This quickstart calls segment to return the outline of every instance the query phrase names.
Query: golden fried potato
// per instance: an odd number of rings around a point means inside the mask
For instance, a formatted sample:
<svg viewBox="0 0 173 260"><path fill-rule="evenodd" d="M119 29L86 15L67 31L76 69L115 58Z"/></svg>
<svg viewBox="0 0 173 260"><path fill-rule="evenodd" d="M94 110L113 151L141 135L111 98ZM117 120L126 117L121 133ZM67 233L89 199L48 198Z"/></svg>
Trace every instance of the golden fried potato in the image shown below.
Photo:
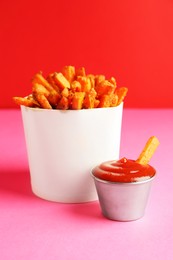
<svg viewBox="0 0 173 260"><path fill-rule="evenodd" d="M47 109L52 109L52 107L47 99L44 95L45 94L40 94L36 93L35 96L35 98L38 102L42 108Z"/></svg>
<svg viewBox="0 0 173 260"><path fill-rule="evenodd" d="M75 80L71 83L71 90L74 92L81 92L81 87L82 89L81 84L79 81Z"/></svg>
<svg viewBox="0 0 173 260"><path fill-rule="evenodd" d="M141 164L148 164L155 151L160 143L157 137L153 136L152 136L148 139L147 143L146 143L144 148L136 161L137 162Z"/></svg>
<svg viewBox="0 0 173 260"><path fill-rule="evenodd" d="M61 93L62 96L67 97L68 97L69 93L69 89L68 88L64 88Z"/></svg>
<svg viewBox="0 0 173 260"><path fill-rule="evenodd" d="M100 101L98 106L99 108L110 107L111 101L110 102L110 97L107 93L107 95L102 95L100 99L98 100Z"/></svg>
<svg viewBox="0 0 173 260"><path fill-rule="evenodd" d="M56 108L59 109L63 110L67 110L69 107L69 102L67 97L63 96L62 97L59 102Z"/></svg>
<svg viewBox="0 0 173 260"><path fill-rule="evenodd" d="M110 94L110 107L116 107L118 103L118 95L114 93L112 94Z"/></svg>
<svg viewBox="0 0 173 260"><path fill-rule="evenodd" d="M49 96L50 92L42 85L38 83L34 83L32 89L32 91L33 95L38 94L42 94L46 96L47 98Z"/></svg>
<svg viewBox="0 0 173 260"><path fill-rule="evenodd" d="M102 82L103 81L105 81L106 77L105 79L105 75L96 75L95 78L95 84L96 86Z"/></svg>
<svg viewBox="0 0 173 260"><path fill-rule="evenodd" d="M77 79L78 83L79 81L81 85L81 91L84 92L89 92L91 89L91 82L89 78L85 76L78 76Z"/></svg>
<svg viewBox="0 0 173 260"><path fill-rule="evenodd" d="M55 82L54 77L54 73L51 73L47 76L47 80L49 83L57 93L60 93L60 89L56 83Z"/></svg>
<svg viewBox="0 0 173 260"><path fill-rule="evenodd" d="M13 97L14 102L18 105L21 105L29 107L33 107L36 105L36 101L35 103L34 100L30 98L24 97L26 98L20 97ZM39 107L39 104L38 105Z"/></svg>
<svg viewBox="0 0 173 260"><path fill-rule="evenodd" d="M110 107L114 107L119 105L124 99L127 93L128 89L124 87L118 88L114 77L110 77L109 79L106 79L105 75L100 74L100 75L87 74L84 67L77 68L77 69L73 66L64 66L60 72L49 73L46 79L41 72L35 74L32 79L32 94L25 98L19 97L14 97L13 99L16 104L23 105L31 107L37 107L49 109L85 109Z"/></svg>
<svg viewBox="0 0 173 260"><path fill-rule="evenodd" d="M92 88L90 91L85 94L85 97L83 103L83 108L89 109L88 108L92 109L90 108L95 108L96 102L95 103L96 99L96 95L97 95L96 91Z"/></svg>
<svg viewBox="0 0 173 260"><path fill-rule="evenodd" d="M98 85L96 85L95 89L97 93L98 98L99 97L103 95L109 95L113 93L115 89L115 86L107 80L105 80L101 81Z"/></svg>
<svg viewBox="0 0 173 260"><path fill-rule="evenodd" d="M55 108L57 105L61 97L61 95L54 90L53 91L52 90L47 98L52 107Z"/></svg>
<svg viewBox="0 0 173 260"><path fill-rule="evenodd" d="M30 95L26 98L29 98L27 99L33 102L33 106L31 107L36 107L40 108L40 105L36 100L33 95L32 93L31 95Z"/></svg>
<svg viewBox="0 0 173 260"><path fill-rule="evenodd" d="M85 92L75 92L72 100L72 109L73 109L77 110L82 109L83 101L85 96Z"/></svg>
<svg viewBox="0 0 173 260"><path fill-rule="evenodd" d="M124 99L127 94L128 90L126 87L120 87L122 88L117 88L115 92L116 93L118 97L118 101L117 105L119 105Z"/></svg>
<svg viewBox="0 0 173 260"><path fill-rule="evenodd" d="M117 86L116 81L114 77L111 77L109 80L110 84L111 83L116 87Z"/></svg>
<svg viewBox="0 0 173 260"><path fill-rule="evenodd" d="M61 72L57 73L58 72L55 72L54 77L55 82L60 88L62 90L65 88L69 88L70 90L70 83L69 82Z"/></svg>
<svg viewBox="0 0 173 260"><path fill-rule="evenodd" d="M75 76L75 67L73 66L64 66L62 70L62 73L65 77L70 83L74 80Z"/></svg>
<svg viewBox="0 0 173 260"><path fill-rule="evenodd" d="M94 108L95 108L99 107L100 101L97 99L95 99L94 104Z"/></svg>
<svg viewBox="0 0 173 260"><path fill-rule="evenodd" d="M88 76L87 74L87 78L89 78L91 83L91 88L95 88L95 76L93 74L89 74Z"/></svg>
<svg viewBox="0 0 173 260"><path fill-rule="evenodd" d="M40 73L36 73L34 76L32 80L32 84L35 85L35 83L41 84L42 85L49 91L51 91L53 88L49 83L43 76L41 72Z"/></svg>
<svg viewBox="0 0 173 260"><path fill-rule="evenodd" d="M85 68L83 67L76 69L76 77L79 76L86 76Z"/></svg>

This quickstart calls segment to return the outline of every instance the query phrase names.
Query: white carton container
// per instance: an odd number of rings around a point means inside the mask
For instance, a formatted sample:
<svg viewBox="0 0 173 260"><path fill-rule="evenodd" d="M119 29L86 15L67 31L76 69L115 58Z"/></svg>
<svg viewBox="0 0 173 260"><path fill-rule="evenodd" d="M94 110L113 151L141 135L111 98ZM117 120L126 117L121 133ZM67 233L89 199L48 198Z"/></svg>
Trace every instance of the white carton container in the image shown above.
<svg viewBox="0 0 173 260"><path fill-rule="evenodd" d="M39 197L50 201L68 203L77 203L93 201L98 199L93 179L90 175L91 168L103 161L110 160L119 159L122 116L123 108L123 102L119 106L112 108L104 108L73 110L52 110L33 108L22 106L21 107L29 164L31 180L31 185L33 193Z"/></svg>

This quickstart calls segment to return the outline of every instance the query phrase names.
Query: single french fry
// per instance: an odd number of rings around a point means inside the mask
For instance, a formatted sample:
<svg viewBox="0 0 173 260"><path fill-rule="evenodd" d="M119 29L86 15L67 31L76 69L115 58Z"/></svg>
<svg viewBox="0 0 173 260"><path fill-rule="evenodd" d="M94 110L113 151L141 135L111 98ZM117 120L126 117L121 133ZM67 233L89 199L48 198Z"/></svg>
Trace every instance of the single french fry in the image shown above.
<svg viewBox="0 0 173 260"><path fill-rule="evenodd" d="M96 75L95 78L95 84L96 86L106 79L105 76L106 75Z"/></svg>
<svg viewBox="0 0 173 260"><path fill-rule="evenodd" d="M65 88L70 88L70 83L69 82L61 72L57 73L58 72L55 72L54 77L54 79L56 83L61 89L62 90Z"/></svg>
<svg viewBox="0 0 173 260"><path fill-rule="evenodd" d="M100 101L97 99L95 99L94 104L94 108L100 107L99 106Z"/></svg>
<svg viewBox="0 0 173 260"><path fill-rule="evenodd" d="M32 84L34 85L36 83L43 85L48 91L51 91L53 88L49 83L43 76L41 72L38 73L37 72L34 76L32 80Z"/></svg>
<svg viewBox="0 0 173 260"><path fill-rule="evenodd" d="M158 137L153 136L151 137L150 137L141 153L136 161L137 162L141 164L148 164L155 151L160 143L158 139L156 138Z"/></svg>
<svg viewBox="0 0 173 260"><path fill-rule="evenodd" d="M60 89L56 83L55 82L54 77L54 73L50 73L47 77L47 80L51 86L55 89L57 93L60 93Z"/></svg>
<svg viewBox="0 0 173 260"><path fill-rule="evenodd" d="M53 91L52 90L47 98L52 107L54 107L54 109L57 105L61 97L61 95L54 90Z"/></svg>
<svg viewBox="0 0 173 260"><path fill-rule="evenodd" d="M87 74L87 78L89 78L91 83L91 88L95 88L95 76L93 74L89 74L88 76Z"/></svg>
<svg viewBox="0 0 173 260"><path fill-rule="evenodd" d="M81 83L79 81L75 80L71 83L71 90L74 92L81 92Z"/></svg>
<svg viewBox="0 0 173 260"><path fill-rule="evenodd" d="M70 83L74 80L75 76L75 67L73 66L64 66L62 70L62 73L65 77Z"/></svg>
<svg viewBox="0 0 173 260"><path fill-rule="evenodd" d="M69 90L68 99L68 109L72 109L72 102L74 95L75 91L74 93L72 90Z"/></svg>
<svg viewBox="0 0 173 260"><path fill-rule="evenodd" d="M31 95L27 96L27 99L33 102L32 108L33 107L40 107L40 105L35 99L33 95L34 94L29 94Z"/></svg>
<svg viewBox="0 0 173 260"><path fill-rule="evenodd" d="M48 91L43 85L36 83L34 83L32 89L33 96L37 99L41 100L39 102L39 103L41 102L41 107L43 103L42 102L44 102L44 105L42 106L46 107L45 106L47 107L48 106L45 102L48 103L44 100L48 99L46 100L52 105L50 106L56 107L57 104L60 98L60 94L56 92L56 90L52 88L52 90ZM46 98L46 99L42 97L43 94ZM40 96L41 94L41 98Z"/></svg>
<svg viewBox="0 0 173 260"><path fill-rule="evenodd" d="M114 93L110 95L110 107L114 107L117 106L118 102L118 98L117 94L114 94Z"/></svg>
<svg viewBox="0 0 173 260"><path fill-rule="evenodd" d="M109 80L110 84L111 83L116 87L117 86L116 83L116 79L113 77L112 76Z"/></svg>
<svg viewBox="0 0 173 260"><path fill-rule="evenodd" d="M72 109L73 109L77 110L82 109L83 101L85 96L85 92L75 92L72 100Z"/></svg>
<svg viewBox="0 0 173 260"><path fill-rule="evenodd" d="M97 93L98 97L104 95L109 95L113 93L115 89L115 86L107 80L105 80L101 81L98 85L96 85L95 89Z"/></svg>
<svg viewBox="0 0 173 260"><path fill-rule="evenodd" d="M89 109L94 108L95 104L95 102L96 94L97 94L95 90L93 88L89 91L91 92L86 93L83 103L83 108L87 108L85 109L91 108Z"/></svg>
<svg viewBox="0 0 173 260"><path fill-rule="evenodd" d="M49 96L50 92L42 85L38 83L34 83L32 88L32 92L34 96L37 92L37 94L42 94L46 96L47 98Z"/></svg>
<svg viewBox="0 0 173 260"><path fill-rule="evenodd" d="M68 97L69 93L69 89L68 88L64 88L61 93L62 96L67 97Z"/></svg>
<svg viewBox="0 0 173 260"><path fill-rule="evenodd" d="M119 105L124 99L127 94L128 90L126 87L122 87L120 88L116 88L115 92L118 96L118 101L117 105Z"/></svg>
<svg viewBox="0 0 173 260"><path fill-rule="evenodd" d="M62 97L59 102L56 108L59 109L63 110L67 110L69 107L69 102L67 97L62 96Z"/></svg>
<svg viewBox="0 0 173 260"><path fill-rule="evenodd" d="M31 107L35 105L33 101L34 100L28 99L30 98L17 97L13 97L14 102L18 105L23 105L24 106Z"/></svg>
<svg viewBox="0 0 173 260"><path fill-rule="evenodd" d="M52 107L47 99L44 95L45 94L40 94L36 93L35 96L35 98L38 102L42 108L47 109L52 109Z"/></svg>
<svg viewBox="0 0 173 260"><path fill-rule="evenodd" d="M91 89L91 82L89 78L85 76L78 76L77 79L78 83L79 81L81 85L81 92L89 92Z"/></svg>
<svg viewBox="0 0 173 260"><path fill-rule="evenodd" d="M98 107L101 108L105 108L103 107L107 108L105 107L110 107L110 96L108 95L102 95L100 99L98 100L100 101Z"/></svg>
<svg viewBox="0 0 173 260"><path fill-rule="evenodd" d="M76 69L76 77L79 76L86 76L85 68L83 67L79 67L81 68Z"/></svg>
<svg viewBox="0 0 173 260"><path fill-rule="evenodd" d="M83 102L83 108L87 109L91 108L89 109L94 108L95 101L96 100L92 98L91 95L87 94L86 93L85 98Z"/></svg>

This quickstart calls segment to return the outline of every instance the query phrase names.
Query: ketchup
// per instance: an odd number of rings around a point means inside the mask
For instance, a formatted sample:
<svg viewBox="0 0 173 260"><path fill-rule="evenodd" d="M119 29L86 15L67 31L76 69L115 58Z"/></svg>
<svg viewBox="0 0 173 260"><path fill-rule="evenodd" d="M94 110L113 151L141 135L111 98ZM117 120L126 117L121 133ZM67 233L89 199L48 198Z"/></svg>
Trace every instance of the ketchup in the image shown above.
<svg viewBox="0 0 173 260"><path fill-rule="evenodd" d="M144 165L138 163L134 160L128 159L124 157L119 160L114 160L101 163L101 164L93 169L93 175L98 178L104 180L114 182L124 182L122 183L129 182L137 182L149 179L153 177L155 175L156 171L153 167L148 164Z"/></svg>

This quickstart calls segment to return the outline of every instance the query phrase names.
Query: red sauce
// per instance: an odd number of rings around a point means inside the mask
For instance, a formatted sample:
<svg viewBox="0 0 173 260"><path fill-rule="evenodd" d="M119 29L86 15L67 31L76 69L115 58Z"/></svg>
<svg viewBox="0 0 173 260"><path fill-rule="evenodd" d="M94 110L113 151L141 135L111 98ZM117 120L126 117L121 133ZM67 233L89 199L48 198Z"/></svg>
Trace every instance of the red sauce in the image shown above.
<svg viewBox="0 0 173 260"><path fill-rule="evenodd" d="M104 162L98 166L93 169L93 175L98 178L104 180L114 182L137 182L149 179L155 175L156 171L153 167L148 164L147 165L143 165L138 163L134 160L126 159L125 157L121 159L116 161L115 160L111 161Z"/></svg>

